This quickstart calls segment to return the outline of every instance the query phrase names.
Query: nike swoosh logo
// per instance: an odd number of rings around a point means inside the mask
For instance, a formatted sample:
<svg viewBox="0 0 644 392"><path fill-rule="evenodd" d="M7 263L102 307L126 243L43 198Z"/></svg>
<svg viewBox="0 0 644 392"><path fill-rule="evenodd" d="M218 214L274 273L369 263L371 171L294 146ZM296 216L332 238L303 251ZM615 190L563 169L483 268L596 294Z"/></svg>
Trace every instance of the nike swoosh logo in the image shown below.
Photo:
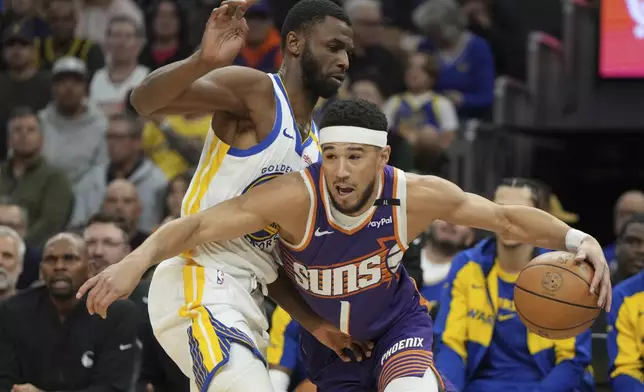
<svg viewBox="0 0 644 392"><path fill-rule="evenodd" d="M319 230L321 229L317 228L314 234L317 237L328 235L333 233L333 231L321 231Z"/></svg>
<svg viewBox="0 0 644 392"><path fill-rule="evenodd" d="M509 320L515 317L515 314L503 314L498 316L498 320L502 322Z"/></svg>
<svg viewBox="0 0 644 392"><path fill-rule="evenodd" d="M294 139L293 136L292 136L287 133L287 129L285 127L283 130L283 135L288 138L293 139Z"/></svg>
<svg viewBox="0 0 644 392"><path fill-rule="evenodd" d="M119 345L119 349L122 351L124 351L130 349L132 346L132 344L128 344L124 345L120 344L122 345Z"/></svg>

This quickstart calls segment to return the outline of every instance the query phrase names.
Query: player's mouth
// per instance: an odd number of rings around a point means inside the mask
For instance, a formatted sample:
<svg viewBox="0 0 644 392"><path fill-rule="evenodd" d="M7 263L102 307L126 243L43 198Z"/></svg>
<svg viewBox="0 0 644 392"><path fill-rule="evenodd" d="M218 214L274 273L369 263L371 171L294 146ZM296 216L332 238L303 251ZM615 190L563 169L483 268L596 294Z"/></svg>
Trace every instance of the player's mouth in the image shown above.
<svg viewBox="0 0 644 392"><path fill-rule="evenodd" d="M344 198L350 195L354 192L354 188L345 186L342 186L336 185L336 187L335 187L338 194L341 198Z"/></svg>
<svg viewBox="0 0 644 392"><path fill-rule="evenodd" d="M334 74L336 75L331 75L330 78L331 79L339 86L340 86L344 83L345 77L345 75L341 74Z"/></svg>

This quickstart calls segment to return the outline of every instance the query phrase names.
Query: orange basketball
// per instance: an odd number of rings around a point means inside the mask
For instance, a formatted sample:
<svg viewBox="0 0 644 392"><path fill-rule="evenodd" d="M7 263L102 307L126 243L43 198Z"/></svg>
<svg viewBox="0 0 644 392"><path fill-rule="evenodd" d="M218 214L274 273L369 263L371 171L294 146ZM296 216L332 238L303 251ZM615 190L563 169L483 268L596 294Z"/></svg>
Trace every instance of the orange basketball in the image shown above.
<svg viewBox="0 0 644 392"><path fill-rule="evenodd" d="M575 255L567 252L549 252L534 258L522 271L517 279L514 291L514 300L517 313L522 321L530 331L546 338L556 340L574 337L589 328L600 313L601 308L597 306L598 296L590 294L589 289L594 273L592 265L586 262L578 262L574 260Z"/></svg>

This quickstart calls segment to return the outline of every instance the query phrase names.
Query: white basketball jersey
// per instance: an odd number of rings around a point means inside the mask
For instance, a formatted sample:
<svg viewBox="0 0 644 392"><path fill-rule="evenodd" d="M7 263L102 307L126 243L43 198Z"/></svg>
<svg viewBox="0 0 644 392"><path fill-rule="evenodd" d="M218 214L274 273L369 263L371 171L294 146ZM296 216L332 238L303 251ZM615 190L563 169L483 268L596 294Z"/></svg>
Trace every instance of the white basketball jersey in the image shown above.
<svg viewBox="0 0 644 392"><path fill-rule="evenodd" d="M303 141L297 128L295 120L285 88L278 75L268 74L273 83L276 106L275 122L272 131L264 140L249 149L243 150L232 147L221 141L211 129L206 140L197 169L182 203L182 216L193 214L245 193L250 189L280 175L302 169L311 164L320 160L321 154L318 142L318 129L313 123L309 136ZM246 235L245 237L223 242L212 242L201 245L183 255L192 259L198 264L219 269L234 276L239 275L255 274L260 282L267 284L275 280L277 276L277 267L274 260L273 253L277 239L278 229L276 225L271 225L258 232Z"/></svg>

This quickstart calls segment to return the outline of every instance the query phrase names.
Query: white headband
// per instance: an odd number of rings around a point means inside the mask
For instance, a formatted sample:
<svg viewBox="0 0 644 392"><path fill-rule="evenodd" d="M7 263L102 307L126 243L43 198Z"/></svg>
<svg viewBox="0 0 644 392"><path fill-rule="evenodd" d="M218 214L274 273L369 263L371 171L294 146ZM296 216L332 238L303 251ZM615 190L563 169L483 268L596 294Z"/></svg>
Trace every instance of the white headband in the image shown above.
<svg viewBox="0 0 644 392"><path fill-rule="evenodd" d="M320 134L319 138L320 146L329 143L352 143L370 145L384 148L387 144L387 132L365 128L352 126L331 126L320 129L319 134Z"/></svg>

